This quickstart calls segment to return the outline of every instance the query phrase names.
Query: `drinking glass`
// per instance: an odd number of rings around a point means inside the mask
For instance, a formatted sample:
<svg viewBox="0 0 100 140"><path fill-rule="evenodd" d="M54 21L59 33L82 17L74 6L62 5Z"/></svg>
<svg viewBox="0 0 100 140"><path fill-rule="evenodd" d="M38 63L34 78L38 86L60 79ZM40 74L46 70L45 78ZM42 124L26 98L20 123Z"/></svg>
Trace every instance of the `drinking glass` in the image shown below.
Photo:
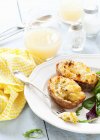
<svg viewBox="0 0 100 140"><path fill-rule="evenodd" d="M25 33L24 38L25 46L29 51L32 55L33 57L43 60L45 60L49 58L54 57L57 53L61 45L61 37L60 33L58 29L59 26L57 21L56 18L51 15L49 19L48 19L43 22L37 23L39 22L32 21L28 23L25 29Z"/></svg>
<svg viewBox="0 0 100 140"><path fill-rule="evenodd" d="M75 22L79 20L80 20L83 15L83 11L82 4L81 0L62 0L62 1L59 8L59 14L61 18L64 22L71 23Z"/></svg>

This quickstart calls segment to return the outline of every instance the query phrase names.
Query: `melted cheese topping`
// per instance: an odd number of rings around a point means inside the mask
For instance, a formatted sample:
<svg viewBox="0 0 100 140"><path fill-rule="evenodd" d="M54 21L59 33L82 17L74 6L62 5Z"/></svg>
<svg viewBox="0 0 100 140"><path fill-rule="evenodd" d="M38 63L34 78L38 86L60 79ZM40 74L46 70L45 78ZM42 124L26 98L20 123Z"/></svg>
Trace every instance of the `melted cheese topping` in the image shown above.
<svg viewBox="0 0 100 140"><path fill-rule="evenodd" d="M96 82L97 80L97 75L93 72L92 72L90 68L85 65L84 63L71 61L70 60L66 60L61 62L58 64L58 70L63 76L73 79L77 81L86 82L84 83L92 84Z"/></svg>
<svg viewBox="0 0 100 140"><path fill-rule="evenodd" d="M65 99L63 100L68 100L72 102L80 100L80 99L85 97L85 96L84 92L81 91L81 87L74 81L70 79L60 76L56 76L52 78L51 77L50 84L50 89L52 92L53 93L57 96L60 96L58 97Z"/></svg>

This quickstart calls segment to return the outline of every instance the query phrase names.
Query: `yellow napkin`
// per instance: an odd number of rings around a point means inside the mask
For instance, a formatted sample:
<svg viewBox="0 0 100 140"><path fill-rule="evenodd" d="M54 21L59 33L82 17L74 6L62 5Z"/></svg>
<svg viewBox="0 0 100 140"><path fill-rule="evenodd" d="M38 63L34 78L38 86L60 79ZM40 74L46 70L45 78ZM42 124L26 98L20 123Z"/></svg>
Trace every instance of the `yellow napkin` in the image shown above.
<svg viewBox="0 0 100 140"><path fill-rule="evenodd" d="M23 93L24 88L23 83L19 80L14 77L13 72L16 70L22 71L26 76L29 76L33 69L36 65L33 59L27 50L14 49L4 48L0 48L0 121L9 120L16 118L19 115L23 108L26 102L25 98L24 97L24 91Z"/></svg>

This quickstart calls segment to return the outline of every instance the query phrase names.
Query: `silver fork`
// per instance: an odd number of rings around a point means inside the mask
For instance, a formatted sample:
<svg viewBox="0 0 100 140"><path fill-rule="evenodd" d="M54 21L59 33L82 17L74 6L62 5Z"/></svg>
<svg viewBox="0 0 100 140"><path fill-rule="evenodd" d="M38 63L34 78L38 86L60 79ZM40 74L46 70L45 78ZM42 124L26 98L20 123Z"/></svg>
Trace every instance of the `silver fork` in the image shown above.
<svg viewBox="0 0 100 140"><path fill-rule="evenodd" d="M66 111L66 110L60 107L54 102L50 96L45 93L45 92L35 85L29 80L30 79L26 77L23 73L19 71L15 71L14 73L15 77L22 81L24 84L33 86L33 88L34 88L40 92L44 97L44 98L49 100L50 102L50 106L51 110L54 114L58 116L59 114Z"/></svg>

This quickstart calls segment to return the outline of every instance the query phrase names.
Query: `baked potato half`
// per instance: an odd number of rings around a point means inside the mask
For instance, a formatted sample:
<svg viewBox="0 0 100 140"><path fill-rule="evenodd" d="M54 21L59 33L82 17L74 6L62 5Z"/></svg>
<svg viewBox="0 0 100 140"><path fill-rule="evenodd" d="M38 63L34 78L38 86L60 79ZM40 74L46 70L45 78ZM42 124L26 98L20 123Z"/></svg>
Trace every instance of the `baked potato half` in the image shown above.
<svg viewBox="0 0 100 140"><path fill-rule="evenodd" d="M66 109L71 109L75 107L81 103L82 103L85 98L86 97L84 92L82 92L81 88L74 80L67 78L66 78L62 76L55 76L51 78L48 82L48 90L50 95L57 104L62 107Z"/></svg>
<svg viewBox="0 0 100 140"><path fill-rule="evenodd" d="M94 88L98 81L98 79L97 75L93 72L92 72L90 68L83 63L81 62L77 62L69 60L65 60L61 62L59 62L56 66L56 68L57 74L65 77L68 78L75 80L81 87L83 91L87 91L88 92L92 90Z"/></svg>

